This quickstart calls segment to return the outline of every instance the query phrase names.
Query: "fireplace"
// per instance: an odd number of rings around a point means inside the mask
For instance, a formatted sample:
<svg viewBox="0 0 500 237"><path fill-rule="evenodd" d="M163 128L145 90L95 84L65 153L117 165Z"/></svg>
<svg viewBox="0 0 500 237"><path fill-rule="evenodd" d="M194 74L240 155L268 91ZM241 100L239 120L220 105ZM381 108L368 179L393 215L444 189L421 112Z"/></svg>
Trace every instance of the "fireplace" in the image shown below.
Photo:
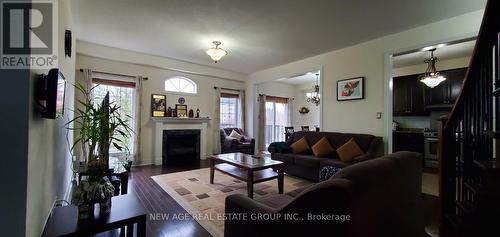
<svg viewBox="0 0 500 237"><path fill-rule="evenodd" d="M181 129L177 130L163 130L162 149L162 164L185 164L198 162L200 158L200 139L201 131L197 129Z"/></svg>

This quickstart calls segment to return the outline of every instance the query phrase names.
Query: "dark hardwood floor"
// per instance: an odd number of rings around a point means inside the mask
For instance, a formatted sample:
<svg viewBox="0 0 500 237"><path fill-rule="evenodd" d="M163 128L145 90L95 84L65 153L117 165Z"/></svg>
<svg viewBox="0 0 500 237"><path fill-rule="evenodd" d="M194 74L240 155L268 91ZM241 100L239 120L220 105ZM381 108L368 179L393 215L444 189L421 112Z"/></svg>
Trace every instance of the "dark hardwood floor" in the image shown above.
<svg viewBox="0 0 500 237"><path fill-rule="evenodd" d="M147 228L147 237L199 237L212 236L194 220L172 220L171 217L174 214L188 214L185 210L157 184L150 178L152 176L208 167L208 161L201 161L199 164L187 165L182 166L176 165L162 167L153 165L133 167L129 179L129 187L128 194L137 196L140 201L150 214L170 214L170 219L166 220L152 220L148 215ZM422 211L421 220L425 226L437 223L437 197L422 194ZM119 236L119 233L109 233L104 235L97 235L100 237Z"/></svg>
<svg viewBox="0 0 500 237"><path fill-rule="evenodd" d="M169 220L152 220L148 215L147 228L147 237L175 237L198 236L202 237L211 235L194 220L170 220L173 214L187 213L184 209L157 184L150 178L152 176L177 172L208 167L208 162L201 160L199 164L176 166L172 168L152 165L133 167L129 179L129 188L128 193L132 195L136 195L140 201L150 214L160 213L161 214L170 214Z"/></svg>

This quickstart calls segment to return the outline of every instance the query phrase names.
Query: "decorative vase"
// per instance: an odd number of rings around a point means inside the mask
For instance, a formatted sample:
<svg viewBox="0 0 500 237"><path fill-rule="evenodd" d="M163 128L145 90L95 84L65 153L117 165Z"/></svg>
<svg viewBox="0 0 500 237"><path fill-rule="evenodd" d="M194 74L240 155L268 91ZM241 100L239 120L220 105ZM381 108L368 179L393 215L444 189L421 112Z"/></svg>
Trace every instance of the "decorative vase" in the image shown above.
<svg viewBox="0 0 500 237"><path fill-rule="evenodd" d="M102 215L106 215L110 213L111 209L111 199L113 195L115 190L113 186L107 177L103 177L100 181L93 186L92 193L93 200L99 203L100 207L100 214Z"/></svg>
<svg viewBox="0 0 500 237"><path fill-rule="evenodd" d="M188 115L189 113L189 118L193 118L194 116L194 111L191 109L190 108Z"/></svg>
<svg viewBox="0 0 500 237"><path fill-rule="evenodd" d="M196 118L199 118L200 116L200 112L199 108L197 108L196 113Z"/></svg>
<svg viewBox="0 0 500 237"><path fill-rule="evenodd" d="M91 203L86 203L84 204L78 205L78 218L81 219L87 219L94 215L94 210L95 204Z"/></svg>

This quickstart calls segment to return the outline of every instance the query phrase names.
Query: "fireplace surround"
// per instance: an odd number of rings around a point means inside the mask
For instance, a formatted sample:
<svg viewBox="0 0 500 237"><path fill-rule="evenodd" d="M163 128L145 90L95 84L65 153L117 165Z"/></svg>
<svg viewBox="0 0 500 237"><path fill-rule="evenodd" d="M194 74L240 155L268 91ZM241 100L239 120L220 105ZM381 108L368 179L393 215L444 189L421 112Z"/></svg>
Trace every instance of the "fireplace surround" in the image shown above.
<svg viewBox="0 0 500 237"><path fill-rule="evenodd" d="M154 155L154 161L155 165L163 165L163 147L164 131L171 130L198 130L200 134L199 137L199 154L197 159L202 160L206 159L207 155L207 142L208 130L207 132L208 122L211 120L208 118L178 118L164 117L158 118L156 117L151 119L155 122L155 126Z"/></svg>

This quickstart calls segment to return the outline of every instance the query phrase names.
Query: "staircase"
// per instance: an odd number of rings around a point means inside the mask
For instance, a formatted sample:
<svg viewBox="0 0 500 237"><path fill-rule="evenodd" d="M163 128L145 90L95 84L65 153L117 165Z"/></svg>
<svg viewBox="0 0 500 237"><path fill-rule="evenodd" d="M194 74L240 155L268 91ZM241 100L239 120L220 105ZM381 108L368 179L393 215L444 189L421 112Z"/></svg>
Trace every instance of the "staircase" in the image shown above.
<svg viewBox="0 0 500 237"><path fill-rule="evenodd" d="M500 13L499 0L489 0L483 18L479 34L463 85L461 93L456 102L450 115L446 118L442 118L439 133L439 146L438 150L439 166L439 213L440 217L439 236L500 236L500 181L500 84L499 69Z"/></svg>

